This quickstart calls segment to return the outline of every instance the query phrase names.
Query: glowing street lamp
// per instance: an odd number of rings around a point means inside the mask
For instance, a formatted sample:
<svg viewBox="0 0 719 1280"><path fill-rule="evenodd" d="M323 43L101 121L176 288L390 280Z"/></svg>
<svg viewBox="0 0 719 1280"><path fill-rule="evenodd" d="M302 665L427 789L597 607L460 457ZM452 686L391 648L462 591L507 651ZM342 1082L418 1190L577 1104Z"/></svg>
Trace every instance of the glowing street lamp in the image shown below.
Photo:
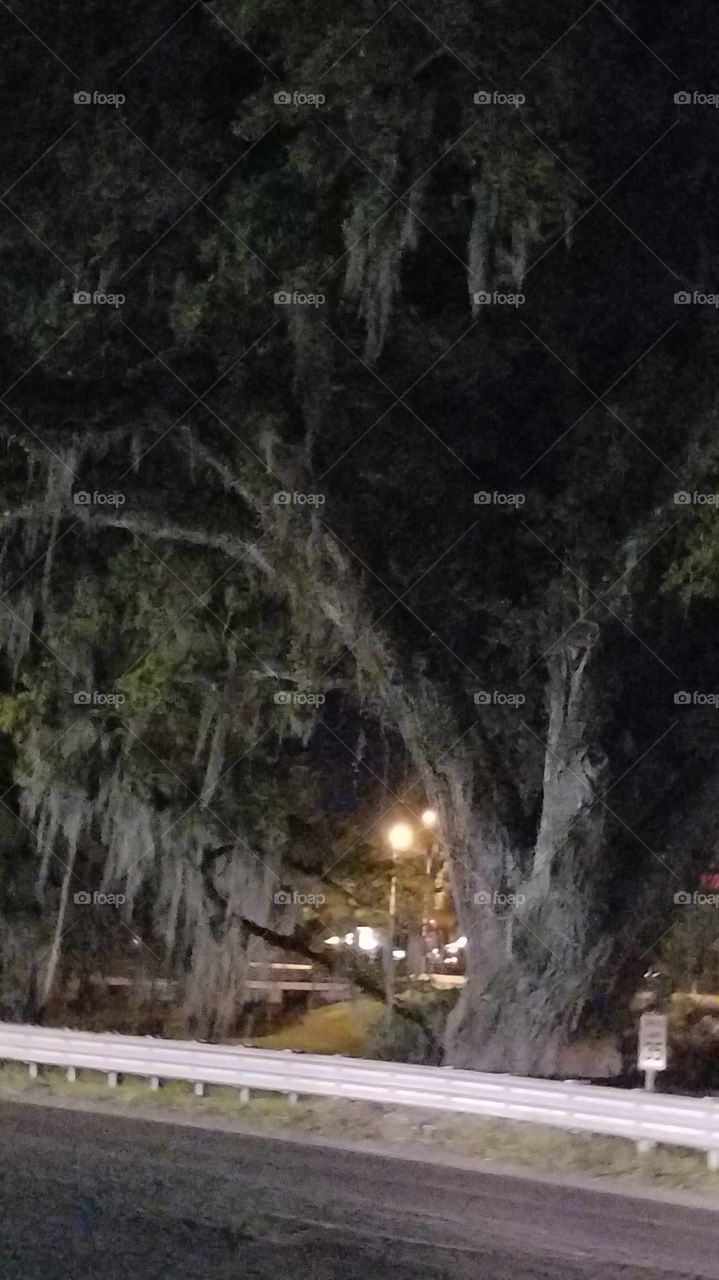
<svg viewBox="0 0 719 1280"><path fill-rule="evenodd" d="M396 852L406 851L412 846L414 839L414 834L411 827L407 823L398 822L391 827L388 833L388 838L391 848Z"/></svg>
<svg viewBox="0 0 719 1280"><path fill-rule="evenodd" d="M397 881L396 871L397 853L409 850L414 842L414 832L408 824L403 822L398 822L391 827L387 834L388 841L392 850L393 872L390 884L389 906L390 928L391 937L395 936L394 932L396 913L396 903Z"/></svg>
<svg viewBox="0 0 719 1280"><path fill-rule="evenodd" d="M389 915L388 944L390 951L390 959L388 967L387 990L387 1001L391 1006L393 998L394 976L394 961L399 958L397 950L392 949L395 935L397 895L397 867L398 854L412 850L420 852L416 846L420 832L405 822L399 822L394 824L387 832L387 839L392 852L393 867L390 885L388 917ZM432 809L427 807L421 815L421 826L428 831L436 826L438 819L437 813ZM432 851L428 849L426 868L429 886L431 882ZM425 904L425 914L428 914L429 903ZM425 896L429 896L430 890L428 886ZM426 843L420 840L420 848Z"/></svg>

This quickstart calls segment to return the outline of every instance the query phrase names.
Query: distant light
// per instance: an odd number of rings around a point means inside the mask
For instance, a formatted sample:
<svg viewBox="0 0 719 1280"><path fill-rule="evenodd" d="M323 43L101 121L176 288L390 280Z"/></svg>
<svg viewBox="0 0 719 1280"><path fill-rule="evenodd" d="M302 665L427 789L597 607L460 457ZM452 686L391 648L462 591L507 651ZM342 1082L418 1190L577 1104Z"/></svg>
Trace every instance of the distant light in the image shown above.
<svg viewBox="0 0 719 1280"><path fill-rule="evenodd" d="M440 954L439 948L434 947L430 952L430 956L438 957Z"/></svg>
<svg viewBox="0 0 719 1280"><path fill-rule="evenodd" d="M358 926L357 931L357 944L359 949L363 951L375 951L380 944L374 929L368 926Z"/></svg>
<svg viewBox="0 0 719 1280"><path fill-rule="evenodd" d="M448 965L456 965L458 962L458 958L456 954L451 956L445 957L444 963Z"/></svg>
<svg viewBox="0 0 719 1280"><path fill-rule="evenodd" d="M433 827L437 822L437 815L435 811L431 809L426 809L421 816L421 821L424 826L429 827Z"/></svg>
<svg viewBox="0 0 719 1280"><path fill-rule="evenodd" d="M335 935L325 940L325 944L331 946L335 946L340 945L341 941L339 936Z"/></svg>
<svg viewBox="0 0 719 1280"><path fill-rule="evenodd" d="M344 936L344 942L348 945L352 945L354 941L354 933L350 932Z"/></svg>
<svg viewBox="0 0 719 1280"><path fill-rule="evenodd" d="M401 949L395 949L392 953L393 959L398 960L404 959L406 956L406 951Z"/></svg>
<svg viewBox="0 0 719 1280"><path fill-rule="evenodd" d="M414 835L410 826L405 823L397 823L389 829L388 838L391 847L397 851L404 851L410 848L414 839Z"/></svg>
<svg viewBox="0 0 719 1280"><path fill-rule="evenodd" d="M451 954L456 954L457 951L463 949L467 946L467 936L462 935L455 941L447 944L445 950Z"/></svg>

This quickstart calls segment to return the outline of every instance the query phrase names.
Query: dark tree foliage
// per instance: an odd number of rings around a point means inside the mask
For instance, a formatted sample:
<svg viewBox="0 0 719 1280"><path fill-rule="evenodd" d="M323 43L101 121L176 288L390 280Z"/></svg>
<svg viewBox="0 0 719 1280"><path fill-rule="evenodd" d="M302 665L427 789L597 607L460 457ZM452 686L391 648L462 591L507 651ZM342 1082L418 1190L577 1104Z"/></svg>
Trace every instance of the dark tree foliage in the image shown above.
<svg viewBox="0 0 719 1280"><path fill-rule="evenodd" d="M229 1026L263 936L291 938L298 922L277 891L341 878L366 837L358 813L376 830L404 787L437 807L467 951L468 982L447 1033L447 1052L456 1063L551 1073L600 1012L611 1030L651 951L681 913L674 900L713 859L716 772L717 604L719 454L713 372L717 355L715 15L702 5L471 2L224 0L192 5L15 2L0 13L5 45L4 195L0 204L2 519L0 711L3 751L0 989L5 1012L39 1013L79 959L138 935L166 969L185 978L187 1019L220 1032ZM121 892L123 911L87 911L76 893ZM351 794L349 819L330 797Z"/></svg>

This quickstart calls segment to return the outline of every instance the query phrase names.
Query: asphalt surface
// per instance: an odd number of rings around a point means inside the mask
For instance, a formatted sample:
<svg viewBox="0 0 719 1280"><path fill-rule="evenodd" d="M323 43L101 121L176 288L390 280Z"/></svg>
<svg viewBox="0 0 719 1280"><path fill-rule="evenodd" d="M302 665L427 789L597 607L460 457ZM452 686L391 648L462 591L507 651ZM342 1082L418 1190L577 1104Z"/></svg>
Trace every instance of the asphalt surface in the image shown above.
<svg viewBox="0 0 719 1280"><path fill-rule="evenodd" d="M287 1280L524 1280L675 1280L679 1277L719 1279L719 1213L494 1175L241 1135L13 1103L0 1103L0 1277L4 1280Z"/></svg>

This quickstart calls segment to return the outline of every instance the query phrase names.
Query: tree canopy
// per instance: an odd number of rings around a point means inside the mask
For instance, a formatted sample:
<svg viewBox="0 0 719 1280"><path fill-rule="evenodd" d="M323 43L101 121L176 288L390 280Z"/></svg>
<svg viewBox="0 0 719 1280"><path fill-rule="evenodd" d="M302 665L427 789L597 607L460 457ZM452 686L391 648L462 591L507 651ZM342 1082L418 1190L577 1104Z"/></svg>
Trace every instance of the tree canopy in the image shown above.
<svg viewBox="0 0 719 1280"><path fill-rule="evenodd" d="M106 914L91 929L73 900L76 891L121 891L127 900L111 929L136 935L186 980L188 1018L226 1028L263 931L292 936L296 922L275 895L289 875L329 877L362 841L357 812L375 829L404 788L423 792L437 809L468 953L468 983L447 1037L454 1062L551 1071L597 1002L637 986L641 958L674 922L675 895L713 856L716 688L717 442L712 368L717 354L711 52L717 20L705 8L642 4L412 3L222 0L182 7L16 2L0 14L7 49L5 193L0 204L2 509L1 720L4 771L0 983L5 1010L48 1000L76 927L100 955ZM342 820L338 794L350 794L353 821Z"/></svg>

